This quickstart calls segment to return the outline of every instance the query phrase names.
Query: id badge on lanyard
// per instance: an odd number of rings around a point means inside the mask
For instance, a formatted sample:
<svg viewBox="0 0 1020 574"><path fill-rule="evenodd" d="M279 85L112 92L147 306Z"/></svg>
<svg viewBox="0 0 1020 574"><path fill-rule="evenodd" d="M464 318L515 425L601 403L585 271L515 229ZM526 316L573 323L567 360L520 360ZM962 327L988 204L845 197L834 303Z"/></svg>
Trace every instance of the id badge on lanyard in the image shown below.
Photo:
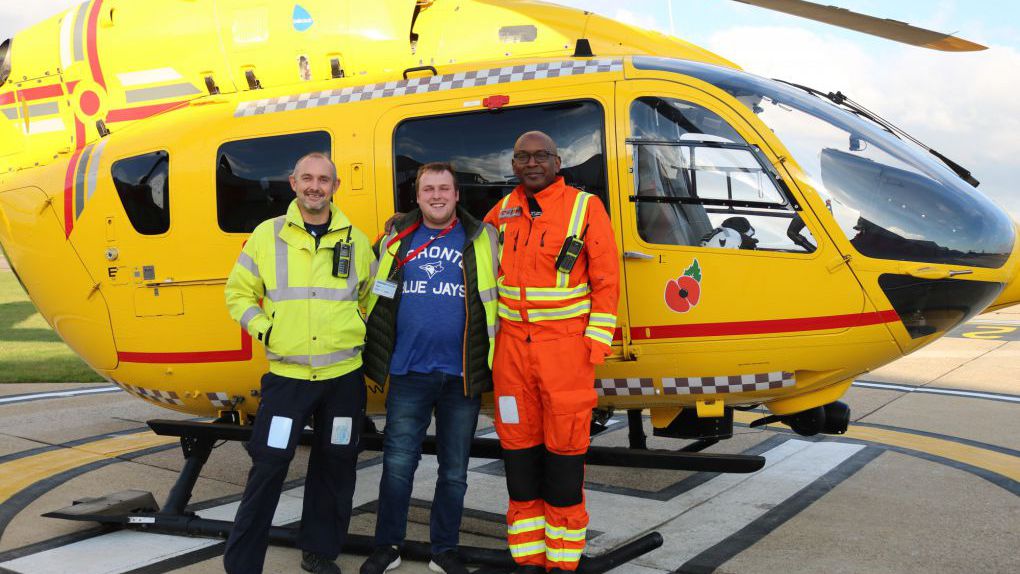
<svg viewBox="0 0 1020 574"><path fill-rule="evenodd" d="M435 241L445 236L455 227L457 220L455 219L437 235L431 238L420 246L413 250L402 259L397 262L389 277L385 280L376 280L373 286L373 293L381 297L392 299L395 297L398 286L393 279L399 271L405 264L413 259ZM420 222L418 222L403 231L386 244L387 250L394 244L415 231L420 227Z"/></svg>

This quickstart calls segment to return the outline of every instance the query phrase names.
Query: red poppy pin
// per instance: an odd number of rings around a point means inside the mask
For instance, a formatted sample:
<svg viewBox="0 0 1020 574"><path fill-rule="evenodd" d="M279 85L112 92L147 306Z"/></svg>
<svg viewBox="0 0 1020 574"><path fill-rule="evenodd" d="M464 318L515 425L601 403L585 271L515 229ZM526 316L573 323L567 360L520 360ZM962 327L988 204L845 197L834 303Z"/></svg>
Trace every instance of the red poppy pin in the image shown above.
<svg viewBox="0 0 1020 574"><path fill-rule="evenodd" d="M698 304L700 297L700 283L702 276L699 263L696 258L678 279L667 281L664 294L665 302L672 311L680 313L686 313Z"/></svg>

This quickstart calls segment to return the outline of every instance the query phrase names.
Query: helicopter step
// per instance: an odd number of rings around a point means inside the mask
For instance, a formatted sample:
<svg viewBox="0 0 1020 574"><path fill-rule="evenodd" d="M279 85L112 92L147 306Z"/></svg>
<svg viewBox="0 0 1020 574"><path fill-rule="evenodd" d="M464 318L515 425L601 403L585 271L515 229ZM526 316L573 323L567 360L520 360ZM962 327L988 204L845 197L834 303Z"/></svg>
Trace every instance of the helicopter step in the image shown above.
<svg viewBox="0 0 1020 574"><path fill-rule="evenodd" d="M227 538L233 526L231 521L203 518L186 509L196 482L216 443L222 440L246 441L250 438L251 428L221 419L213 423L156 419L147 422L156 434L180 437L185 464L161 508L150 492L135 490L120 491L103 497L82 499L68 507L47 513L42 516L67 520L97 522L109 527L202 537ZM588 463L593 464L662 469L741 473L753 472L764 466L765 458L756 456L706 454L693 452L602 447L591 447ZM652 532L592 557L585 557L577 571L586 574L600 574L662 546L664 538L657 532ZM466 562L484 567L479 572L494 574L511 570L514 565L508 551L466 546L458 550ZM497 439L476 438L472 446L472 456L480 458L498 458L502 455ZM374 549L372 536L350 534L344 552L369 555ZM298 529L290 527L271 527L270 543L285 546L296 546ZM383 435L376 430L371 420L365 418L366 430L361 437L362 449L381 450ZM409 540L404 547L405 557L415 560L429 560L430 544ZM423 453L434 454L436 450L435 438L429 437L423 446ZM313 436L307 428L301 435L301 444L308 444Z"/></svg>

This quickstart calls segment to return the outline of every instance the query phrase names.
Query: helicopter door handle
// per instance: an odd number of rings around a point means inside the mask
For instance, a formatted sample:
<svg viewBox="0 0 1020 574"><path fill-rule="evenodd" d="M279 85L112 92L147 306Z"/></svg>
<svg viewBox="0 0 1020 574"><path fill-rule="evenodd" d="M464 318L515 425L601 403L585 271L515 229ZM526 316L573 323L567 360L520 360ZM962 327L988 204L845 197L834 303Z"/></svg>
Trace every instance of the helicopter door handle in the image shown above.
<svg viewBox="0 0 1020 574"><path fill-rule="evenodd" d="M647 254L641 252L633 251L624 251L624 259L643 260L649 260L656 259L656 256Z"/></svg>
<svg viewBox="0 0 1020 574"><path fill-rule="evenodd" d="M974 272L968 269L961 269L951 270L939 269L927 266L908 269L907 274L914 277L925 279L941 279L963 275L968 275Z"/></svg>

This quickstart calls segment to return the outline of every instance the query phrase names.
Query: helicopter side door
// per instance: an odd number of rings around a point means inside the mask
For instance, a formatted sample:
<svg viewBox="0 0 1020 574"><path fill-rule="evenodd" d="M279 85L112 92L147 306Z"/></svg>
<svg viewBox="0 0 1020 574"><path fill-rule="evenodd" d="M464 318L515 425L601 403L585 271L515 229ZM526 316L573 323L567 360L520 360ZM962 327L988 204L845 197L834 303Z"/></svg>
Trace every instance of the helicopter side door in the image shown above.
<svg viewBox="0 0 1020 574"><path fill-rule="evenodd" d="M632 80L617 84L618 159L627 324L621 334L642 376L662 377L664 395L698 392L667 387L678 378L773 374L792 386L784 372L830 370L838 361L816 348L831 345L835 335L846 331L866 307L862 288L846 265L833 265L844 260L811 213L801 208L802 200L779 178L760 135L730 106L703 91L659 80Z"/></svg>

